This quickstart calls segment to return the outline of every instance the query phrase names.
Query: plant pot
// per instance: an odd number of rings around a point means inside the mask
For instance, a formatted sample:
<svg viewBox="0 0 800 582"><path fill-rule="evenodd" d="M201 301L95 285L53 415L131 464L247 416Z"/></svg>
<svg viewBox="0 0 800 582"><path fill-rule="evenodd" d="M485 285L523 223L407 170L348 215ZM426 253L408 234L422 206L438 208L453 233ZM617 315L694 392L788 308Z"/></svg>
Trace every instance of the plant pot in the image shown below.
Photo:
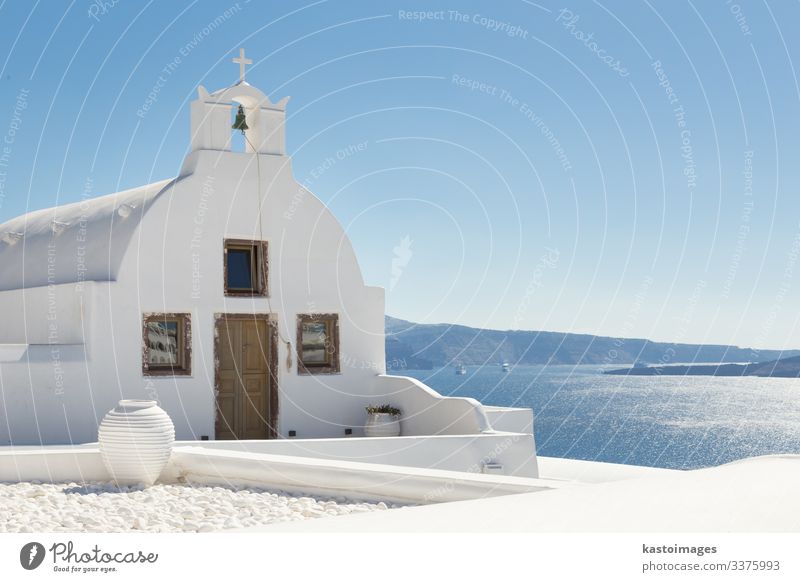
<svg viewBox="0 0 800 582"><path fill-rule="evenodd" d="M121 400L117 406L106 414L99 427L98 438L102 460L112 479L118 485L143 484L147 486L154 484L169 459L174 438L174 426L167 413L151 400Z"/></svg>
<svg viewBox="0 0 800 582"><path fill-rule="evenodd" d="M364 430L366 437L395 437L400 435L400 416L384 413L369 413L367 421Z"/></svg>

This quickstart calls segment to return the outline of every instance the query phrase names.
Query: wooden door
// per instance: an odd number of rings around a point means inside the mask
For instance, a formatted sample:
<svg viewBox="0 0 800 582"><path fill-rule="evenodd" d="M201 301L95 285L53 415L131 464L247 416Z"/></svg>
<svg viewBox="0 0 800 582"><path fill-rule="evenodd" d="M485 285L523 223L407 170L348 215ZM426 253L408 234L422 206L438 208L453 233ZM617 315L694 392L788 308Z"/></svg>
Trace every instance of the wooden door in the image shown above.
<svg viewBox="0 0 800 582"><path fill-rule="evenodd" d="M273 436L274 421L272 408L270 363L271 345L270 325L267 319L221 317L217 324L217 355L218 361L216 439L265 439Z"/></svg>

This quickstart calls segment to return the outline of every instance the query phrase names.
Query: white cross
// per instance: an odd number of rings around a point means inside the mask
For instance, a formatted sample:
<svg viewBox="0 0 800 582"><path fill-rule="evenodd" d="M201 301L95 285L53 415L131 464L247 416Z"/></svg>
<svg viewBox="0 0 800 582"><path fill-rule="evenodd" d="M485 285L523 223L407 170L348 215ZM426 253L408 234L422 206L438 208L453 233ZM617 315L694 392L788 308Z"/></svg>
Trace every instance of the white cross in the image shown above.
<svg viewBox="0 0 800 582"><path fill-rule="evenodd" d="M239 64L240 72L240 83L245 81L245 66L254 62L250 59L245 58L245 49L240 47L240 54L239 58L233 58L232 62Z"/></svg>

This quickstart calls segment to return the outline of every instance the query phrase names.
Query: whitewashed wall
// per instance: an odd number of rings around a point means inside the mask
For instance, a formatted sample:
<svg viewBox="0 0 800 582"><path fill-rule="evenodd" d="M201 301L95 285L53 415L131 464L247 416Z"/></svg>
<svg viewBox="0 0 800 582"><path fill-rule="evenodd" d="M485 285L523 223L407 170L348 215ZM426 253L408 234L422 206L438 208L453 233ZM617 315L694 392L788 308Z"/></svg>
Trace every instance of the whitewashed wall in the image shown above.
<svg viewBox="0 0 800 582"><path fill-rule="evenodd" d="M170 192L158 199L146 216L125 257L118 284L112 287L107 306L99 303L97 311L111 313L112 318L98 317L97 337L114 337L115 350L106 341L96 346L97 359L117 358L117 371L127 397L156 397L174 420L178 438L214 437L214 313L276 313L282 340L291 342L292 368L287 369L288 346L281 340L278 353L280 394L279 431L284 437L293 429L299 437L344 436L344 429L363 426L364 410L360 403L351 402L347 395L369 393L373 376L384 370L383 289L365 286L351 244L337 221L317 198L303 189L293 180L290 157L261 155L261 187L264 198L261 232L258 223L258 169L254 155L224 152L200 151L190 154L185 167L193 172L182 177ZM141 316L143 312L192 312L193 360L191 377L143 377L141 373ZM342 373L333 375L298 375L295 356L296 314L312 312L339 313ZM269 298L225 297L223 291L223 238L262 238L269 241Z"/></svg>
<svg viewBox="0 0 800 582"><path fill-rule="evenodd" d="M214 438L214 313L274 313L278 317L281 337L291 342L292 369L285 367L289 349L283 341L279 345L280 434L295 430L298 437L343 436L345 427L357 430L364 422L363 402L351 402L347 396L369 394L374 376L384 371L383 289L364 285L351 244L336 219L314 195L300 187L292 177L290 157L261 155L263 238L269 242L269 298L231 298L223 294L223 238L262 238L258 223L257 167L254 154L198 151L187 157L185 174L167 191L156 198L142 220L121 263L117 282L83 284L83 307L77 308L75 289L56 286L61 341L84 342L88 357L61 363L63 392L55 395L53 363L46 354L39 360L0 362L0 377L6 401L0 420L0 443L85 442L96 439L97 420L121 398L156 398L174 420L178 439ZM146 377L142 375L142 312L190 312L192 316L192 375L188 377ZM295 352L297 313L334 312L339 314L342 373L333 375L297 375ZM20 330L17 337L6 331L5 342L46 341L47 287L0 293L0 305L14 321L6 330ZM27 328L22 322L22 296L26 300ZM101 237L86 244L104 245Z"/></svg>

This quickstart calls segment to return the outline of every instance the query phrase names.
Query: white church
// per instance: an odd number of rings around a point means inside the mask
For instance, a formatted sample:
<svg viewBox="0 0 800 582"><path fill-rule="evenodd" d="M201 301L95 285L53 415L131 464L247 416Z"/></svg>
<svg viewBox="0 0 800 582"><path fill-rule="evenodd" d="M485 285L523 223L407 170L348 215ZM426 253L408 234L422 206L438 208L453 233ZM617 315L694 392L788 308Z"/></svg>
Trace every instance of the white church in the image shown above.
<svg viewBox="0 0 800 582"><path fill-rule="evenodd" d="M154 399L172 417L178 439L194 441L289 439L363 439L367 405L389 404L402 410L400 438L518 434L513 445L489 454L472 441L453 441L454 452L428 445L429 455L466 454L490 464L505 459L507 470L535 473L531 410L484 406L472 399L443 397L415 379L385 375L384 289L365 284L347 233L325 205L295 180L285 146L286 97L276 104L245 80L246 59L241 51L239 82L211 94L201 86L191 108L191 148L177 177L122 192L28 213L0 226L0 445L80 444L96 441L99 421L120 399ZM244 129L246 150L232 151L232 136Z"/></svg>

